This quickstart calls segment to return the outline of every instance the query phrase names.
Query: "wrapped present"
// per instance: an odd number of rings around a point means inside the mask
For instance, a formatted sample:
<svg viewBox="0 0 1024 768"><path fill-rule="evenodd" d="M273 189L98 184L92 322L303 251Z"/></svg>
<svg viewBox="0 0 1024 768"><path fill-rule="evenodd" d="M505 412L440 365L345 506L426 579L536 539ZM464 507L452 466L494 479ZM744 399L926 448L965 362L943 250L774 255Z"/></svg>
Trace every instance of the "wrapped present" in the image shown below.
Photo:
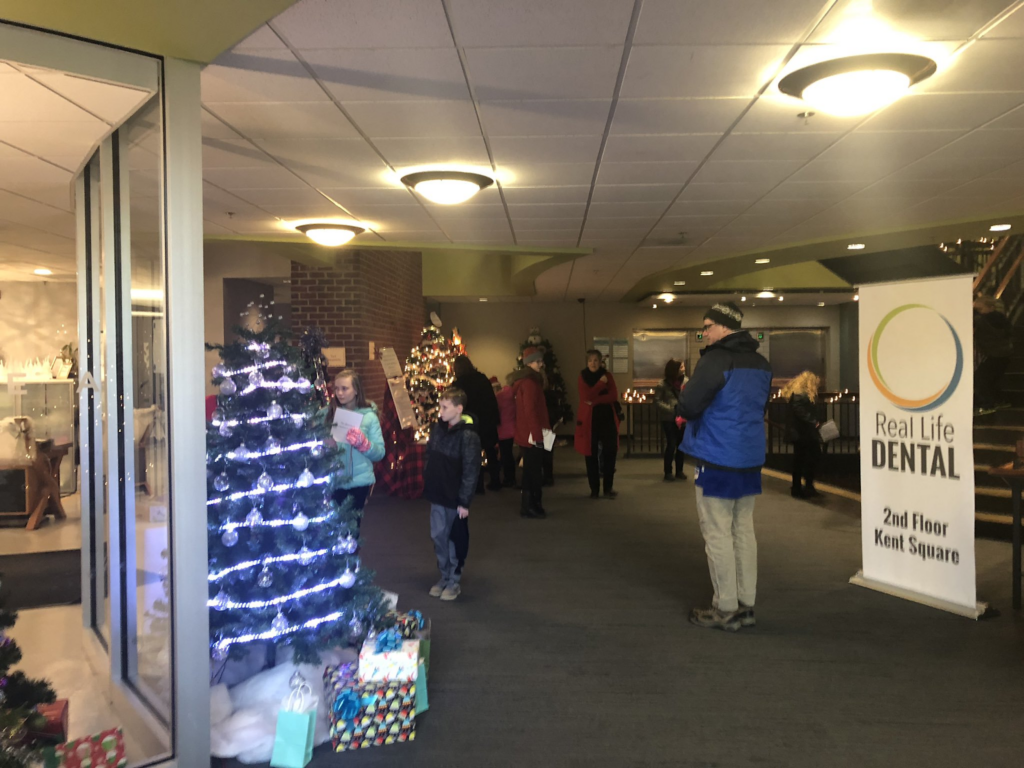
<svg viewBox="0 0 1024 768"><path fill-rule="evenodd" d="M407 613L399 613L395 615L395 625L404 639L419 639L419 655L426 671L429 672L429 662L431 642L431 627L430 620L426 618L418 611L411 611Z"/></svg>
<svg viewBox="0 0 1024 768"><path fill-rule="evenodd" d="M127 764L123 731L119 728L113 728L91 736L79 739L48 749L44 757L44 765L48 768L126 768Z"/></svg>
<svg viewBox="0 0 1024 768"><path fill-rule="evenodd" d="M419 660L420 640L404 640L395 628L374 636L366 638L359 655L358 678L360 682L386 682L391 681L412 682L416 680Z"/></svg>
<svg viewBox="0 0 1024 768"><path fill-rule="evenodd" d="M398 743L415 740L416 682L359 682L350 664L339 667L328 666L324 671L325 696L329 706L330 732L333 748L338 752Z"/></svg>
<svg viewBox="0 0 1024 768"><path fill-rule="evenodd" d="M429 706L426 671L422 659L419 664L415 695L415 713L417 717L428 710Z"/></svg>
<svg viewBox="0 0 1024 768"><path fill-rule="evenodd" d="M66 741L68 737L69 703L67 699L59 699L51 704L42 704L37 706L36 711L44 720L42 724L31 729L28 735L31 741L55 743L61 743Z"/></svg>
<svg viewBox="0 0 1024 768"><path fill-rule="evenodd" d="M284 701L278 715L270 766L274 768L304 768L311 761L314 742L318 698L312 696L311 688L307 683L303 682L294 687Z"/></svg>

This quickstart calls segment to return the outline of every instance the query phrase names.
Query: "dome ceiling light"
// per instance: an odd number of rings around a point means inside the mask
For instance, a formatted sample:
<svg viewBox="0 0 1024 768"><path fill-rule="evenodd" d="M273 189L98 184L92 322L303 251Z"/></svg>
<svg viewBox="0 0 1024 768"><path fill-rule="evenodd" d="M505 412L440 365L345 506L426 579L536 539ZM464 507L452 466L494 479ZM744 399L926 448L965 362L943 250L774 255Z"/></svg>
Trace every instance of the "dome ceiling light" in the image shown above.
<svg viewBox="0 0 1024 768"><path fill-rule="evenodd" d="M839 117L850 117L869 114L897 100L913 85L931 76L938 68L933 60L923 56L901 53L880 53L851 56L825 61L796 70L785 76L779 83L779 91L806 102L818 110Z"/></svg>
<svg viewBox="0 0 1024 768"><path fill-rule="evenodd" d="M335 247L346 244L357 235L364 232L366 228L354 225L326 222L316 222L298 225L294 228L322 246Z"/></svg>
<svg viewBox="0 0 1024 768"><path fill-rule="evenodd" d="M401 182L432 202L445 205L453 205L465 202L481 190L493 184L495 180L485 175L471 172L438 170L410 173L401 178Z"/></svg>

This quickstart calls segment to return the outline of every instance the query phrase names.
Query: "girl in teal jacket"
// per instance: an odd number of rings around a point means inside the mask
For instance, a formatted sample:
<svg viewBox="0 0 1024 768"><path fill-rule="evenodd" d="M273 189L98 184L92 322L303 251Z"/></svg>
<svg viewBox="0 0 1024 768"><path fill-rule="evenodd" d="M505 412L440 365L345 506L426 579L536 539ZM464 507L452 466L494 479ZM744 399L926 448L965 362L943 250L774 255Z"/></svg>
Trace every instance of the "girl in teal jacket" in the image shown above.
<svg viewBox="0 0 1024 768"><path fill-rule="evenodd" d="M348 429L344 441L337 443L329 437L324 443L330 447L339 446L338 463L341 468L341 480L333 495L334 501L340 505L350 499L354 510L361 521L363 508L375 482L373 463L381 460L386 453L376 405L366 400L361 380L357 371L346 369L335 375L332 399L329 412L329 422L333 424L335 412L339 407L361 413L361 426Z"/></svg>

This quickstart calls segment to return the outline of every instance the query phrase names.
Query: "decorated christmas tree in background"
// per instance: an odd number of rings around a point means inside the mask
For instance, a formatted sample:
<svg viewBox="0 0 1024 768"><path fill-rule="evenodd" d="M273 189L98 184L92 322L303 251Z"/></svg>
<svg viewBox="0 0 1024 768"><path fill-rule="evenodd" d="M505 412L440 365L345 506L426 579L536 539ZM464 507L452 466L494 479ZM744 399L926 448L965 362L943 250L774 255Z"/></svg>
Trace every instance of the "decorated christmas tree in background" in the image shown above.
<svg viewBox="0 0 1024 768"><path fill-rule="evenodd" d="M317 388L309 379L318 373L303 366L300 349L290 346L274 320L258 331L238 329L239 341L219 348L223 362L213 368L213 380L221 392L207 435L210 640L213 658L220 660L256 641L293 646L297 662L317 660L319 651L359 640L370 627L379 625L386 611L381 591L372 585L373 573L360 566L358 518L348 502L339 506L331 496L347 469L338 463L338 452L323 445L331 433ZM316 338L302 349L314 361L321 355Z"/></svg>
<svg viewBox="0 0 1024 768"><path fill-rule="evenodd" d="M20 648L6 633L16 623L17 613L5 609L0 603L0 768L24 768L35 763L40 755L26 739L29 730L39 725L43 718L34 711L38 705L53 702L56 696L49 684L42 680L28 678L23 672L12 669L23 658Z"/></svg>
<svg viewBox="0 0 1024 768"><path fill-rule="evenodd" d="M517 360L517 368L521 370L524 366L523 359L523 351L528 347L538 347L544 350L544 375L546 380L545 397L552 428L560 421L564 424L572 425L573 412L567 396L566 385L558 364L558 360L548 339L542 336L540 328L536 327L530 329L527 339L520 344L520 351Z"/></svg>
<svg viewBox="0 0 1024 768"><path fill-rule="evenodd" d="M451 339L446 339L437 326L432 324L424 328L419 344L411 350L404 367L407 386L419 426L416 431L416 441L427 439L432 425L438 421L438 402L440 395L451 383L454 378L453 362L457 356L466 352L457 328L453 328Z"/></svg>

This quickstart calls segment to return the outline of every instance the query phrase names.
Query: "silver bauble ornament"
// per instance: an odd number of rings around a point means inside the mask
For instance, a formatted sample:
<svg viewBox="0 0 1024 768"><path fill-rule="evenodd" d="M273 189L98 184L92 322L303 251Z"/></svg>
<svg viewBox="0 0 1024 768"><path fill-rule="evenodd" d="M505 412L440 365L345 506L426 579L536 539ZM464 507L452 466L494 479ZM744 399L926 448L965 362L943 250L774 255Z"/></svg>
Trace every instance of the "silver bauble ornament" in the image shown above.
<svg viewBox="0 0 1024 768"><path fill-rule="evenodd" d="M222 364L218 364L213 367L211 372L214 378L224 378L227 372L227 368Z"/></svg>
<svg viewBox="0 0 1024 768"><path fill-rule="evenodd" d="M264 450L267 454L277 454L281 452L281 445L279 441L272 437L265 443Z"/></svg>
<svg viewBox="0 0 1024 768"><path fill-rule="evenodd" d="M269 588L273 582L273 574L268 565L264 565L257 578L257 585L262 588Z"/></svg>
<svg viewBox="0 0 1024 768"><path fill-rule="evenodd" d="M210 602L210 607L218 611L222 611L227 609L229 600L227 595L222 589L218 593Z"/></svg>
<svg viewBox="0 0 1024 768"><path fill-rule="evenodd" d="M312 386L309 380L304 377L300 377L297 382L297 388L301 394L307 394L311 391Z"/></svg>
<svg viewBox="0 0 1024 768"><path fill-rule="evenodd" d="M219 388L222 395L229 396L235 394L238 388L232 378L226 378L221 383Z"/></svg>
<svg viewBox="0 0 1024 768"><path fill-rule="evenodd" d="M265 343L258 344L256 351L256 356L260 359L267 359L270 355L271 351L269 345Z"/></svg>
<svg viewBox="0 0 1024 768"><path fill-rule="evenodd" d="M358 617L354 617L348 624L349 631L352 636L357 637L361 636L364 632L365 628L362 622Z"/></svg>
<svg viewBox="0 0 1024 768"><path fill-rule="evenodd" d="M346 549L345 551L349 554L355 554L358 549L358 540L351 536L347 536L345 540Z"/></svg>
<svg viewBox="0 0 1024 768"><path fill-rule="evenodd" d="M313 485L315 479L312 473L306 467L300 474L296 482L297 487L307 488Z"/></svg>
<svg viewBox="0 0 1024 768"><path fill-rule="evenodd" d="M236 528L230 528L222 534L221 540L225 547L232 547L237 543L239 536Z"/></svg>
<svg viewBox="0 0 1024 768"><path fill-rule="evenodd" d="M282 375L279 379L277 383L281 388L286 390L291 387L292 383L292 379L286 375Z"/></svg>
<svg viewBox="0 0 1024 768"><path fill-rule="evenodd" d="M223 437L230 437L233 431L232 428L227 421L223 421L218 430L219 434Z"/></svg>
<svg viewBox="0 0 1024 768"><path fill-rule="evenodd" d="M282 613L279 612L272 622L271 625L271 629L276 632L281 633L285 632L289 627L289 623Z"/></svg>
<svg viewBox="0 0 1024 768"><path fill-rule="evenodd" d="M322 443L316 443L310 450L311 455L315 458L320 458L324 453L324 447Z"/></svg>
<svg viewBox="0 0 1024 768"><path fill-rule="evenodd" d="M274 484L270 475L265 470L256 481L256 488L265 492L271 490Z"/></svg>
<svg viewBox="0 0 1024 768"><path fill-rule="evenodd" d="M224 661L228 656L229 646L223 642L219 642L213 646L211 653L212 657L215 661Z"/></svg>
<svg viewBox="0 0 1024 768"><path fill-rule="evenodd" d="M314 552L304 545L303 545L298 553L298 560L301 565L309 565L315 558Z"/></svg>
<svg viewBox="0 0 1024 768"><path fill-rule="evenodd" d="M224 420L225 415L223 409L217 408L212 412L211 419L211 423L215 426L219 427Z"/></svg>
<svg viewBox="0 0 1024 768"><path fill-rule="evenodd" d="M346 568L339 581L342 587L346 588L351 588L355 584L356 576L352 571Z"/></svg>
<svg viewBox="0 0 1024 768"><path fill-rule="evenodd" d="M307 529L309 525L309 518L303 512L299 511L297 515L293 518L292 525L295 530L299 531L303 531Z"/></svg>
<svg viewBox="0 0 1024 768"><path fill-rule="evenodd" d="M230 484L227 474L223 472L215 477L213 484L214 488L219 492L227 490Z"/></svg>
<svg viewBox="0 0 1024 768"><path fill-rule="evenodd" d="M255 507L253 507L246 517L245 524L250 527L255 527L260 525L263 521L262 515L259 509Z"/></svg>
<svg viewBox="0 0 1024 768"><path fill-rule="evenodd" d="M239 447L234 450L233 455L236 460L246 460L250 458L250 452L243 442Z"/></svg>
<svg viewBox="0 0 1024 768"><path fill-rule="evenodd" d="M296 427L301 426L305 418L303 414L299 413L289 415Z"/></svg>
<svg viewBox="0 0 1024 768"><path fill-rule="evenodd" d="M275 401L273 401L267 410L267 417L271 419L277 419L281 418L283 414L283 410L281 406Z"/></svg>
<svg viewBox="0 0 1024 768"><path fill-rule="evenodd" d="M254 387L261 387L264 383L264 379L263 375L261 371L257 369L251 372L248 377L249 384Z"/></svg>

